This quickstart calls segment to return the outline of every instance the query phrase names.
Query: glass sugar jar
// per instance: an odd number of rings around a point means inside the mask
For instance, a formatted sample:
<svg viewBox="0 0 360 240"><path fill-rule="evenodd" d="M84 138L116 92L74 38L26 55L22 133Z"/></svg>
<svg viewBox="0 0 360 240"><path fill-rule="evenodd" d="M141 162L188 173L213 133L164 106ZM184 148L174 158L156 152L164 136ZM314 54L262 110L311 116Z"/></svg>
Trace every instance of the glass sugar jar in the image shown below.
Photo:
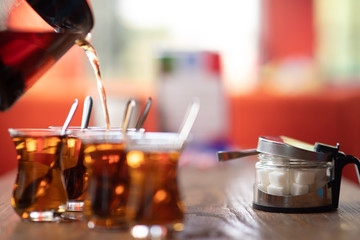
<svg viewBox="0 0 360 240"><path fill-rule="evenodd" d="M312 145L301 142L297 140L281 136L282 137L259 137L257 149L258 154L258 161L255 166L256 175L255 179L254 190L253 207L256 209L273 212L289 212L296 213L329 211L338 207L341 177L343 167L349 163L353 163L357 165L357 169L360 173L360 164L358 159L350 155L346 155L339 151L339 144L335 147L319 143Z"/></svg>
<svg viewBox="0 0 360 240"><path fill-rule="evenodd" d="M301 213L330 211L338 208L342 173L343 168L349 164L355 164L360 183L360 161L355 157L339 151L340 145L332 146L320 143L310 144L291 138L284 136L269 136L265 137L259 137L257 148L238 151L221 151L217 152L219 162L250 156L258 154L258 161L255 165L255 179L253 195L253 208L260 210L272 212Z"/></svg>
<svg viewBox="0 0 360 240"><path fill-rule="evenodd" d="M304 211L303 207L309 210L316 210L313 208L331 208L331 189L328 184L332 178L333 165L329 162L317 162L262 153L257 156L259 160L256 164L256 175L254 187L254 207L258 209L269 210L273 209L278 211L282 209L294 210L296 208L300 211Z"/></svg>

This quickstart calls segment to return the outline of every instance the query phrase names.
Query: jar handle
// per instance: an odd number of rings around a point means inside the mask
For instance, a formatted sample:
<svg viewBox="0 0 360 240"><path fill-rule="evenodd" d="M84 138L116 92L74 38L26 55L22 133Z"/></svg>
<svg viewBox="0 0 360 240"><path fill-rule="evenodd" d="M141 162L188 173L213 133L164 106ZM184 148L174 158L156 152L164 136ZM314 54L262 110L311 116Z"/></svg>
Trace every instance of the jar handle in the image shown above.
<svg viewBox="0 0 360 240"><path fill-rule="evenodd" d="M359 184L360 182L360 160L355 157L351 155L344 155L344 154L339 152L339 153L334 156L334 178L332 182L332 204L334 208L338 208L341 181L342 171L344 167L348 164L355 164L356 166L357 173Z"/></svg>

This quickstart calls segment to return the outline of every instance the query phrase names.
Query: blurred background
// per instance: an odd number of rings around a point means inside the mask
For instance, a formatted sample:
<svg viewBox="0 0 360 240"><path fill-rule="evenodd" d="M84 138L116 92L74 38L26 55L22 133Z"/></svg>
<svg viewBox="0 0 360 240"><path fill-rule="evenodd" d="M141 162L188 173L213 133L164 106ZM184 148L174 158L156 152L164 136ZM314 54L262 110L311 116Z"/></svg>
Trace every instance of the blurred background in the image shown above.
<svg viewBox="0 0 360 240"><path fill-rule="evenodd" d="M284 135L311 143L320 142L332 145L339 143L342 151L360 158L360 16L355 12L360 6L360 2L356 0L255 0L248 1L227 0L89 0L95 20L91 41L99 57L102 76L107 94L111 126L121 126L126 101L131 97L137 101L138 108L133 120L133 125L148 96L153 98L153 106L145 126L148 131L178 131L188 105L195 96L201 100L201 109L193 131L194 146L192 154L196 153L196 158L185 158L182 163L202 167L216 165L216 151L226 149L255 148L259 136L270 135ZM0 153L3 157L0 163L0 172L5 172L16 167L15 151L7 132L8 127L46 127L50 125L62 125L74 98L78 98L81 104L87 94L96 99L91 125L104 126L104 118L97 92L95 76L87 58L79 47L74 46L8 111L0 113ZM345 176L354 181L356 176L352 166L345 169ZM82 106L78 111L71 125L80 125ZM35 21L29 21L34 26Z"/></svg>

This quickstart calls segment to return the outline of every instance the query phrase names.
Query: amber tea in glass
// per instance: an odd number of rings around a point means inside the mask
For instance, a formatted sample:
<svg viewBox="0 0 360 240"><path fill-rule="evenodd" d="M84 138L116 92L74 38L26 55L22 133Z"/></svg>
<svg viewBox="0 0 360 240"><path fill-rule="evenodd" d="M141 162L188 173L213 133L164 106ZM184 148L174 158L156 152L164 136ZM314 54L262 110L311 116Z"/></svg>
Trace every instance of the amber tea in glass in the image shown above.
<svg viewBox="0 0 360 240"><path fill-rule="evenodd" d="M134 226L131 231L134 238L136 238L139 230L143 232L146 227L149 234L156 232L164 237L168 236L171 232L181 231L183 228L183 205L177 180L178 172L178 163L181 153L182 144L178 138L178 134L172 133L145 133L142 138L128 140L126 146L126 159L129 170L130 185L129 198L127 213ZM161 236L152 236L156 238Z"/></svg>
<svg viewBox="0 0 360 240"><path fill-rule="evenodd" d="M84 161L83 147L80 139L72 135L68 135L65 147L64 148L62 160L64 169L63 168L63 173L68 199L66 210L68 211L81 212L83 211L84 200L87 187L88 174L85 166Z"/></svg>
<svg viewBox="0 0 360 240"><path fill-rule="evenodd" d="M95 131L101 131L97 134L103 133L106 129L102 127L89 127L86 129L82 129L79 127L75 127L73 126L68 128L67 135L67 140L63 150L62 159L64 169L63 172L68 198L67 206L66 208L67 212L66 216L70 218L75 218L77 219L82 217L82 214L77 214L74 212L82 212L88 184L88 174L87 169L85 165L84 154L84 144L82 144L81 140L78 136L78 134L84 134L84 132ZM113 131L121 132L121 128L112 128L112 132ZM136 129L131 128L127 131L135 133ZM52 129L61 129L61 127L49 127ZM140 129L138 133L143 133L145 129Z"/></svg>
<svg viewBox="0 0 360 240"><path fill-rule="evenodd" d="M86 131L77 134L81 140L84 147L84 158L88 173L88 185L86 197L84 204L84 215L88 222L88 227L92 229L98 229L117 230L128 229L129 226L125 209L128 202L129 181L128 170L126 163L125 152L124 136L120 130L99 130L95 131ZM134 132L133 135L142 134Z"/></svg>
<svg viewBox="0 0 360 240"><path fill-rule="evenodd" d="M67 195L64 184L62 174L61 157L62 149L65 139L58 130L44 129L9 129L10 135L14 143L16 149L18 162L18 171L11 201L12 205L16 212L23 220L32 221L55 221L59 220L61 215L65 210L67 199Z"/></svg>

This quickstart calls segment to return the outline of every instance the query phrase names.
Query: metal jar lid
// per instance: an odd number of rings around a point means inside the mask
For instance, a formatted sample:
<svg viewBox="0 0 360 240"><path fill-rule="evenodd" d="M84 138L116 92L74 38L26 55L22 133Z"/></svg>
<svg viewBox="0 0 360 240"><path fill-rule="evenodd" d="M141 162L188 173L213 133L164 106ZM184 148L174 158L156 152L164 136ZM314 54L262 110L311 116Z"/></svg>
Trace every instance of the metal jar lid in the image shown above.
<svg viewBox="0 0 360 240"><path fill-rule="evenodd" d="M258 142L257 148L257 152L275 155L283 157L290 158L305 160L310 161L317 161L324 162L331 161L332 157L331 153L318 152L314 150L314 145L309 144L298 140L283 136L275 136L273 137L259 137Z"/></svg>

